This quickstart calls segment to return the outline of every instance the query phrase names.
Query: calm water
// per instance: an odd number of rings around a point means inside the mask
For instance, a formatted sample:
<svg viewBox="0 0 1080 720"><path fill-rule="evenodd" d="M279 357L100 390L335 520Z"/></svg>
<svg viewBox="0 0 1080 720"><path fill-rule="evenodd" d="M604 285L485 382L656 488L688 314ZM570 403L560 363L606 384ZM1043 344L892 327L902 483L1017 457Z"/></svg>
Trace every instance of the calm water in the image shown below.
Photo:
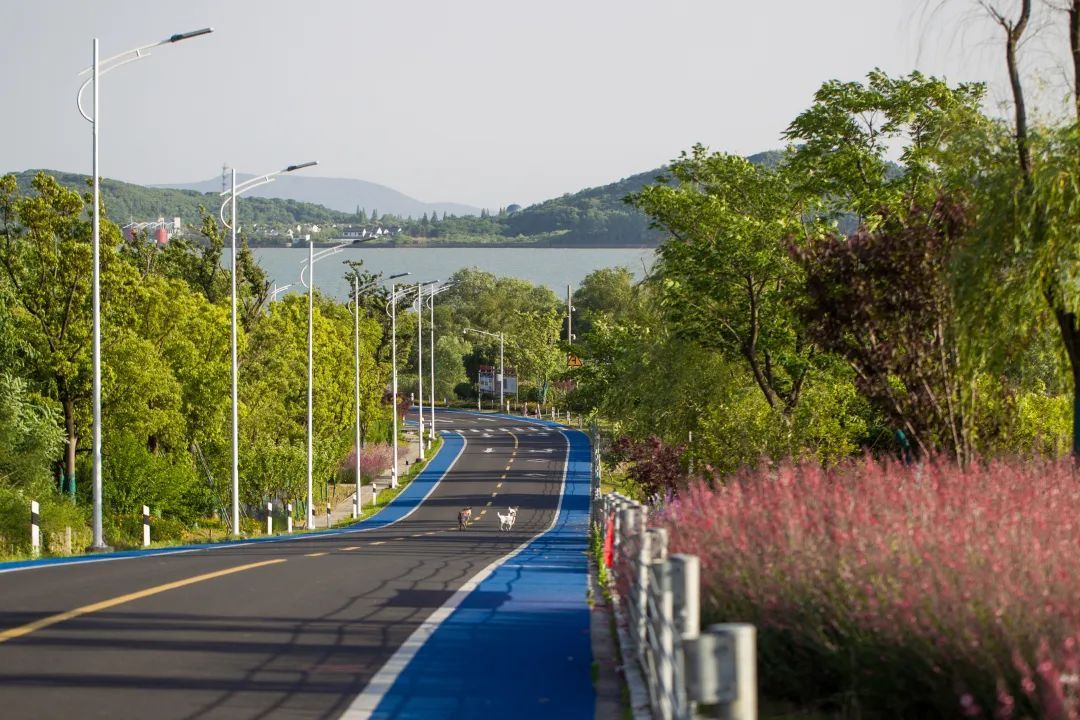
<svg viewBox="0 0 1080 720"><path fill-rule="evenodd" d="M654 249L481 248L373 248L351 247L316 262L315 281L320 290L341 299L347 298L348 286L343 277L346 269L342 261L362 259L367 270L388 275L410 271L407 281L427 281L444 280L459 269L472 267L498 275L522 278L532 283L546 285L562 297L568 284L576 288L589 273L600 268L622 266L629 268L639 280L654 260ZM295 285L289 292L303 290L298 281L300 265L307 257L307 248L255 248L254 253L272 281L280 287L291 283Z"/></svg>

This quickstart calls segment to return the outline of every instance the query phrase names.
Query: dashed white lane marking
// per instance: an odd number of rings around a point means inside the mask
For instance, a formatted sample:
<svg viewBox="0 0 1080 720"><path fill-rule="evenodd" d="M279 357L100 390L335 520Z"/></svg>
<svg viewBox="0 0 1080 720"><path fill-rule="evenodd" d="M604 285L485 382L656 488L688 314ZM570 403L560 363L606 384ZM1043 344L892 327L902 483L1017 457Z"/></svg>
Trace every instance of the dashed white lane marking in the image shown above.
<svg viewBox="0 0 1080 720"><path fill-rule="evenodd" d="M385 544L386 541L375 541L377 542L372 542L371 545L376 546Z"/></svg>
<svg viewBox="0 0 1080 720"><path fill-rule="evenodd" d="M490 507L492 505L492 501L490 500L486 502L486 507Z"/></svg>
<svg viewBox="0 0 1080 720"><path fill-rule="evenodd" d="M496 560L464 583L447 602L428 616L423 622L398 648L393 655L378 671L363 690L352 702L342 716L342 720L368 720L374 715L375 710L404 670L431 636L477 586L500 566L506 564L522 552L536 539L551 531L559 518L563 504L569 462L570 444L567 437L566 461L562 474L562 484L558 497L558 504L549 526L507 555Z"/></svg>
<svg viewBox="0 0 1080 720"><path fill-rule="evenodd" d="M328 554L327 552L316 552L312 553L309 553L304 556L308 557L317 557L324 556Z"/></svg>
<svg viewBox="0 0 1080 720"><path fill-rule="evenodd" d="M500 483L497 483L496 488L499 489L502 487L503 483L502 482L498 482Z"/></svg>
<svg viewBox="0 0 1080 720"><path fill-rule="evenodd" d="M492 498L495 498L497 496L497 492L493 492L491 495Z"/></svg>
<svg viewBox="0 0 1080 720"><path fill-rule="evenodd" d="M352 547L348 547L341 549L344 551L353 551L360 550L362 546L350 546Z"/></svg>

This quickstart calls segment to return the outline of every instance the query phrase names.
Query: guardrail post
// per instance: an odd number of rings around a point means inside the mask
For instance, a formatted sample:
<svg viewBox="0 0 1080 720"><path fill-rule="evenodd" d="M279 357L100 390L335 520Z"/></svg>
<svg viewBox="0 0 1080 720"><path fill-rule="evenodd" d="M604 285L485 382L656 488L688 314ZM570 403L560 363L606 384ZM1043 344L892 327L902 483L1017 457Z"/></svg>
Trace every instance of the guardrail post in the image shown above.
<svg viewBox="0 0 1080 720"><path fill-rule="evenodd" d="M142 543L144 547L148 547L150 544L150 511L148 505L143 505L142 508L143 513L142 536Z"/></svg>
<svg viewBox="0 0 1080 720"><path fill-rule="evenodd" d="M689 698L687 690L686 647L698 639L700 632L700 563L698 556L686 554L675 554L670 556L668 563L670 574L670 586L672 594L674 629L678 636L679 652L675 654L676 672L676 704L675 713L678 718L692 718L695 712L694 704Z"/></svg>
<svg viewBox="0 0 1080 720"><path fill-rule="evenodd" d="M32 555L36 556L40 554L41 545L40 528L40 509L38 501L32 500L30 511L31 533L31 549Z"/></svg>
<svg viewBox="0 0 1080 720"><path fill-rule="evenodd" d="M756 637L756 628L749 624L718 624L710 626L691 647L687 657L690 668L688 687L692 699L702 703L717 704L720 718L724 720L757 720Z"/></svg>
<svg viewBox="0 0 1080 720"><path fill-rule="evenodd" d="M286 527L287 533L291 534L293 531L293 519L292 512L293 510L291 502L286 504Z"/></svg>
<svg viewBox="0 0 1080 720"><path fill-rule="evenodd" d="M266 535L273 535L273 508L272 501L267 502L267 526Z"/></svg>

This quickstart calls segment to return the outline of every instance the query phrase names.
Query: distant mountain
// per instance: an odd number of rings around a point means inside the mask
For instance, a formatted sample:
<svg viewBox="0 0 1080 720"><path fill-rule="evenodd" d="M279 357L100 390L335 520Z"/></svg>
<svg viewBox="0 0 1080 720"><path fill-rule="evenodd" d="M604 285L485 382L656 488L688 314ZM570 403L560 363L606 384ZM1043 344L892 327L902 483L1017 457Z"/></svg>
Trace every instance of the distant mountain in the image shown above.
<svg viewBox="0 0 1080 720"><path fill-rule="evenodd" d="M456 215L479 215L482 209L463 204L442 202L429 203L418 200L388 187L363 180L316 177L298 174L275 178L274 182L246 193L246 197L280 198L318 204L343 213L354 213L359 206L369 214L373 211L384 214L418 218L435 212ZM221 177L200 182L151 185L150 187L219 193L222 189ZM248 179L253 175L237 174L238 182Z"/></svg>

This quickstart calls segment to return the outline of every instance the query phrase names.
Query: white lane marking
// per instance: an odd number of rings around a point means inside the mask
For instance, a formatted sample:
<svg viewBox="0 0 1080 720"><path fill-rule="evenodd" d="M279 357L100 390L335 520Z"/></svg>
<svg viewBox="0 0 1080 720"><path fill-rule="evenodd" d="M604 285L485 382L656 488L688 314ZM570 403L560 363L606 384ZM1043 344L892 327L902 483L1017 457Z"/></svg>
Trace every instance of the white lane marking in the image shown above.
<svg viewBox="0 0 1080 720"><path fill-rule="evenodd" d="M491 447L487 448L482 452L487 453L491 453L493 452L493 448L489 448Z"/></svg>
<svg viewBox="0 0 1080 720"><path fill-rule="evenodd" d="M369 720L383 698L420 649L446 619L452 614L468 595L499 567L514 558L534 542L554 529L561 513L566 486L571 445L566 432L560 432L566 442L566 451L558 504L550 524L547 528L523 543L508 554L495 560L463 584L444 604L429 615L382 667L341 716L341 720Z"/></svg>

